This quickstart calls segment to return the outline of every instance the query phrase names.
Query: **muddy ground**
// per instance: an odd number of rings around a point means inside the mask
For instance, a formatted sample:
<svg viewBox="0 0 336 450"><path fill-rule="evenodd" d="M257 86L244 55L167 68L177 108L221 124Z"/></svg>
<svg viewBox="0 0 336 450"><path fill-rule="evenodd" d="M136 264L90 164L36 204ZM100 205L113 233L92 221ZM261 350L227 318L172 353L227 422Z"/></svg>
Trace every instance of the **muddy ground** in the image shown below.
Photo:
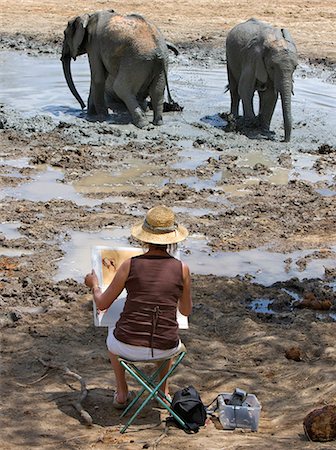
<svg viewBox="0 0 336 450"><path fill-rule="evenodd" d="M336 402L334 389L336 354L335 341L336 300L335 295L335 186L336 138L334 129L323 112L306 110L294 120L293 140L283 144L281 120L275 120L273 140L266 140L249 133L228 132L205 121L189 119L188 113L166 113L163 127L138 130L130 124L90 123L80 117L62 120L44 114L26 115L7 104L0 107L1 158L1 223L18 224L15 236L0 228L1 346L1 399L2 421L0 443L1 448L130 449L152 448L263 449L332 449L334 443L316 444L308 441L302 427L303 417L314 408ZM65 277L55 282L60 261L65 257L63 247L75 231L98 233L102 230L127 229L152 206L162 203L178 208L178 219L189 229L191 236L207 241L209 255L268 247L275 253L303 252L297 261L286 260L287 268L295 264L303 276L265 285L255 283L253 273L240 274L235 277L193 274L193 293L194 307L189 330L180 332L189 352L172 381L171 392L193 383L207 404L218 394L239 387L256 395L262 404L259 432L255 434L247 430L223 431L217 420L210 420L197 435L188 435L174 427L156 444L163 432L165 415L162 410L148 408L126 435L119 435L119 425L124 422L112 406L114 380L105 349L106 329L93 327L91 298L81 279ZM282 2L282 7L276 10L271 1L260 13L257 4L217 2L216 12L205 2L173 2L153 12L150 4L142 1L126 5L116 2L112 6L122 12L129 10L149 15L181 49L181 58L172 62L177 68L181 62L209 67L224 57L221 42L230 26L253 15L280 25L285 23L300 44L300 74L319 77L334 83L335 33L329 3ZM70 6L64 2L48 2L48 10L37 2L22 2L25 20L4 2L0 2L4 26L0 48L40 53L58 54L64 22L73 15L85 11L75 0ZM30 200L15 194L23 184L33 181L49 167L60 172L59 184L76 186L83 199L98 201L90 204L59 198L39 201L39 191ZM93 426L86 427L73 405L81 387L59 369L46 370L40 359L61 367L66 366L85 379L90 393L82 405L93 419ZM312 261L326 261L322 277L304 277L306 269ZM251 310L251 303L264 299L271 300L273 314ZM304 178L295 164L300 157L312 160L311 175ZM262 154L272 165L261 162L244 165L240 160L252 154ZM272 182L274 167L289 174L286 182ZM85 10L110 7L109 2L87 2ZM285 352L295 346L300 354L296 361L286 358ZM86 181L88 175L101 177L95 188ZM108 179L108 196L102 177L115 174L115 183ZM183 253L192 257L194 250L186 241ZM184 158L185 141L189 142L189 156ZM226 10L225 20L217 13L222 8ZM219 172L223 175L213 183L213 176ZM195 184L179 180L197 178ZM315 65L306 66L309 57ZM194 158L206 155L194 164Z"/></svg>

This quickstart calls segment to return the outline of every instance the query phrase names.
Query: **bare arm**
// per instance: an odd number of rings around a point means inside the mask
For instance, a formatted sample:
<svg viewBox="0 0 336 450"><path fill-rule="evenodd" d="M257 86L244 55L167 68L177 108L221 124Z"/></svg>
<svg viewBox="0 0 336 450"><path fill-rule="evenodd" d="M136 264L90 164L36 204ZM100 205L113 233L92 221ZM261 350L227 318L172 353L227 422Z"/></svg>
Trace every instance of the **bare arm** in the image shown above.
<svg viewBox="0 0 336 450"><path fill-rule="evenodd" d="M190 315L192 311L192 307L191 286L191 280L189 268L187 265L182 262L183 287L183 290L181 298L179 299L178 308L181 313L182 314L186 316Z"/></svg>
<svg viewBox="0 0 336 450"><path fill-rule="evenodd" d="M100 288L98 285L98 280L94 272L86 276L85 280L85 284L92 288L93 297L98 309L103 310L107 309L121 293L125 286L125 283L128 277L130 268L130 259L124 261L117 271L112 281L106 290L102 293Z"/></svg>

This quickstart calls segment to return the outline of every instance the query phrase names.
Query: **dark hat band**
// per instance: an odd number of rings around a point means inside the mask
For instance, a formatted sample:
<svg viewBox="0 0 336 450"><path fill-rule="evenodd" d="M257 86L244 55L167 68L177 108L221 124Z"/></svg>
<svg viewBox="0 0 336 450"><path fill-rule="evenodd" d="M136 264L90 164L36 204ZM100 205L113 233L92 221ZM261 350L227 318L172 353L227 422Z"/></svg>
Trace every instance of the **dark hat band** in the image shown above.
<svg viewBox="0 0 336 450"><path fill-rule="evenodd" d="M145 219L142 227L143 229L151 232L155 234L162 234L176 231L178 226L175 222L171 227L159 227L161 226L155 227L153 226L148 223L146 219Z"/></svg>

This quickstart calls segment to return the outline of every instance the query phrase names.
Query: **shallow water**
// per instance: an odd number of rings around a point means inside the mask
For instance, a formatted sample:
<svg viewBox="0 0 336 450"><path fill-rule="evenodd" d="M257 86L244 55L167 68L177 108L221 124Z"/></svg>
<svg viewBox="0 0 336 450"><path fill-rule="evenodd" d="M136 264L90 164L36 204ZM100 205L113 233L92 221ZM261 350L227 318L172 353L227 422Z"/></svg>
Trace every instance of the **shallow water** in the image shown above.
<svg viewBox="0 0 336 450"><path fill-rule="evenodd" d="M81 116L81 111L79 105L70 92L64 79L61 63L58 57L52 56L46 56L32 57L20 52L1 51L0 56L0 74L2 82L0 101L28 114L46 112L58 117L67 114ZM224 95L225 87L227 83L226 68L224 64L220 65L214 63L211 67L200 67L192 62L188 64L183 60L181 64L170 64L169 77L172 94L185 106L184 111L178 120L194 115L198 119L206 116L213 117L214 125L222 124L216 113L229 110L230 101L228 92ZM336 86L315 78L304 78L295 76L295 94L293 98L293 114L295 118L295 111L300 108L308 114L314 110L319 112L320 116L325 116L333 130L336 123ZM72 71L75 84L84 101L86 102L89 89L89 68L86 56L82 56L72 63ZM276 114L281 112L281 107L278 101ZM210 119L204 119L207 123Z"/></svg>
<svg viewBox="0 0 336 450"><path fill-rule="evenodd" d="M18 229L21 224L18 222L8 222L4 223L1 223L0 226L0 233L2 233L8 240L20 238L22 236Z"/></svg>
<svg viewBox="0 0 336 450"><path fill-rule="evenodd" d="M181 138L175 143L180 149L174 168L194 170L210 157L219 159L219 152L204 145L200 148L194 146L194 138L211 131L211 136L215 136L216 128L224 125L217 113L230 110L229 94L223 94L227 83L225 66L213 64L210 68L184 62L170 65L169 79L172 93L176 100L185 107L183 113L167 115L167 125L161 128L163 133L172 133ZM28 116L47 112L55 121L71 120L71 116L83 117L83 113L67 87L59 58L47 56L31 57L21 52L0 52L0 74L2 82L0 102L9 105ZM141 189L141 183L160 187L169 182L168 178L151 176L149 166L144 167L143 162L134 160L125 168L116 173L98 172L71 184L63 183L63 172L50 167L43 167L33 178L32 182L25 182L13 188L3 188L0 193L0 200L7 196L35 201L48 201L55 198L72 201L76 204L94 206L106 201L125 203L126 207L137 212L132 205L120 196L110 194L127 189ZM271 284L275 281L286 280L294 276L299 278L323 276L325 264L336 264L327 260L314 260L308 263L306 269L301 273L295 265L295 261L307 253L301 252L282 254L260 249L242 252L212 253L204 239L190 238L187 243L190 253L182 248L182 255L194 273L232 276L250 274L256 282ZM331 170L319 175L313 168L316 156L299 154L292 158L292 169L281 168L275 156L256 151L250 152L244 149L236 162L241 170L249 169L259 162L272 170L272 174L254 176L237 185L224 184L225 175L224 171L217 171L208 179L201 179L196 176L180 177L177 182L197 189L210 188L233 195L244 195L249 186L262 180L284 185L293 178L315 182L321 181L329 183L329 188L319 189L320 195L333 196L333 174ZM316 127L308 130L308 134L317 130L331 143L336 142L336 86L318 79L295 77L295 95L293 99L293 115L298 123L306 120ZM98 233L80 233L65 245L66 256L60 266L58 277L79 277L89 269L90 251L87 242L97 245L101 241L111 240L117 245L127 245L127 236L123 234L115 239L114 230L109 238L105 231ZM89 86L89 69L86 57L81 57L71 66L75 83L84 100L87 98ZM175 211L196 216L214 213L209 209L183 207ZM7 160L2 163L18 170L29 166L28 159L23 158L15 160ZM275 127L281 126L282 120L281 106L278 102L273 120ZM287 273L284 260L290 257L295 260ZM106 193L104 200L92 198L97 191ZM77 265L84 264L75 274L71 274L74 260ZM299 127L293 131L300 136L307 131L304 124L303 132ZM17 170L13 170L8 176L23 177ZM140 183L130 184L129 178L137 178ZM217 201L216 194L212 194L208 200ZM221 203L229 204L228 199L222 198ZM199 128L196 124L211 128ZM91 198L84 198L85 194L90 194Z"/></svg>
<svg viewBox="0 0 336 450"><path fill-rule="evenodd" d="M19 257L25 255L31 255L33 252L29 250L24 249L14 248L0 247L0 256L15 257Z"/></svg>
<svg viewBox="0 0 336 450"><path fill-rule="evenodd" d="M188 264L192 273L205 275L209 274L232 277L250 275L253 282L270 285L277 281L284 281L294 277L301 279L319 277L324 278L324 267L336 267L336 259L315 259L309 262L305 270L301 271L295 263L301 258L307 255L313 254L316 250L298 251L290 253L275 253L265 249L259 249L237 252L212 252L203 236L190 236L187 241L180 246L181 259ZM70 277L82 281L84 274L91 270L91 248L98 245L105 245L117 248L130 246L128 239L129 235L129 228L112 227L99 232L83 232L77 231L69 233L71 238L68 242L64 242L62 246L65 256L60 263L56 279L58 280ZM288 271L285 261L290 257L294 261ZM336 251L336 247L332 250Z"/></svg>
<svg viewBox="0 0 336 450"><path fill-rule="evenodd" d="M9 197L23 200L48 202L53 199L59 199L67 201L71 201L79 205L96 206L107 201L111 203L128 203L124 197L118 196L107 196L103 199L87 198L79 194L85 189L77 188L77 184L71 185L62 182L64 175L62 171L49 166L45 167L40 167L41 171L36 174L31 181L23 183L15 187L5 187L0 190L0 200ZM91 191L95 189L94 181ZM85 193L90 192L89 188ZM106 190L107 194L110 190Z"/></svg>
<svg viewBox="0 0 336 450"><path fill-rule="evenodd" d="M249 307L252 311L259 313L268 314L275 314L275 311L271 308L273 301L269 299L257 299L252 301L251 300Z"/></svg>

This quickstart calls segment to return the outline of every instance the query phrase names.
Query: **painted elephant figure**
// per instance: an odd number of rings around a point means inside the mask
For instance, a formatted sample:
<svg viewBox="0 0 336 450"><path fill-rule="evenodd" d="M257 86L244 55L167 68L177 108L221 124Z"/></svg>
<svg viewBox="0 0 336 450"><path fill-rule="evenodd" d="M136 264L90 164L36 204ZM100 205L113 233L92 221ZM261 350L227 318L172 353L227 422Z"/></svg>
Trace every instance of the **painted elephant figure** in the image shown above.
<svg viewBox="0 0 336 450"><path fill-rule="evenodd" d="M91 74L91 80L87 111L88 115L98 120L104 120L108 113L108 99L113 102L123 102L131 114L133 122L137 127L141 128L149 124L143 109L147 96L151 98L154 118L153 123L159 126L162 122L163 104L165 87L167 87L169 101L171 101L167 80L168 58L168 47L160 31L141 16L135 14L124 16L112 11L101 11L76 17L69 21L64 33L64 40L61 60L66 81L70 90L84 109L85 105L74 85L71 73L70 61L80 55L87 53L89 61ZM176 52L175 46L169 44L170 48Z"/></svg>
<svg viewBox="0 0 336 450"><path fill-rule="evenodd" d="M263 130L268 131L279 93L282 104L285 138L286 143L290 140L292 127L291 106L291 95L293 91L293 73L298 63L296 47L292 37L286 29L279 29L253 18L236 26L228 33L226 41L226 49L228 80L231 99L231 113L238 118L240 98L242 100L244 121L247 126L252 126L258 122ZM259 115L257 121L253 107L254 91L258 91L259 99Z"/></svg>

